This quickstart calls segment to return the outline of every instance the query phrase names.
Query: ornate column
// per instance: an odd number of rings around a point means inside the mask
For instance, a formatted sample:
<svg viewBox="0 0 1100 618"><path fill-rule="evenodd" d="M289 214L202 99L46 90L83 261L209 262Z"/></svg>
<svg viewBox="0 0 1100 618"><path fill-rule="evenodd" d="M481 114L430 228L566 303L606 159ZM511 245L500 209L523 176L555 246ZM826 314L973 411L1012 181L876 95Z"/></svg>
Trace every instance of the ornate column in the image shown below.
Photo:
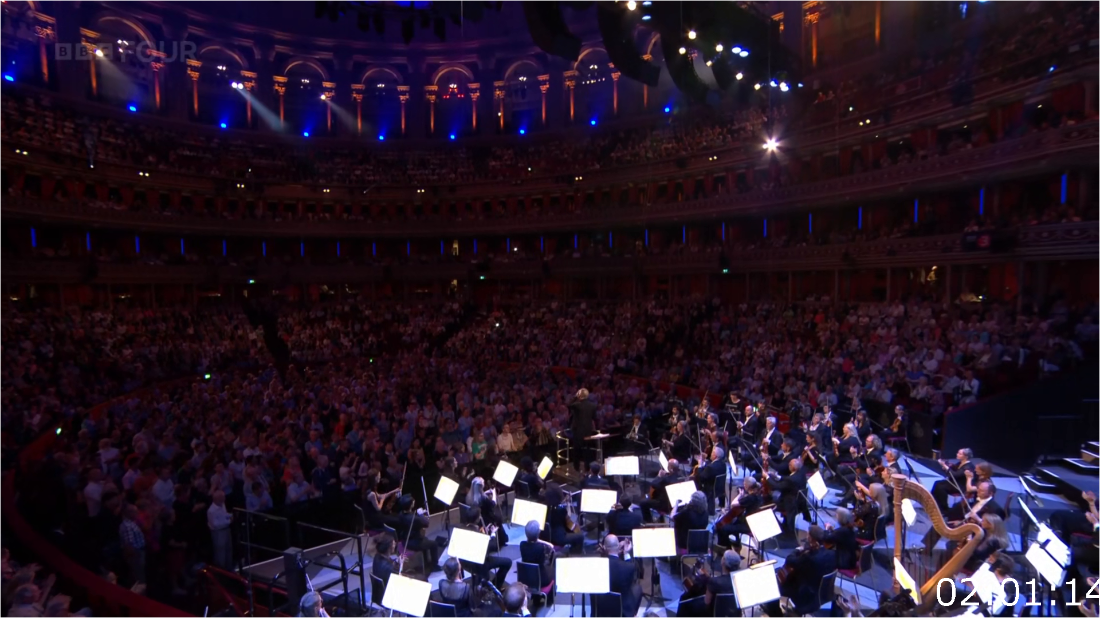
<svg viewBox="0 0 1100 618"><path fill-rule="evenodd" d="M882 12L883 8L881 0L875 0L874 29L874 33L876 50L881 49Z"/></svg>
<svg viewBox="0 0 1100 618"><path fill-rule="evenodd" d="M642 83L643 105L643 111L648 110L648 93L649 89L648 85ZM647 62L652 60L652 55L646 53L643 57Z"/></svg>
<svg viewBox="0 0 1100 618"><path fill-rule="evenodd" d="M611 75L613 82L613 115L618 116L618 83L621 76L621 73L617 71L613 71ZM614 64L608 64L613 68Z"/></svg>
<svg viewBox="0 0 1100 618"><path fill-rule="evenodd" d="M352 97L356 104L357 131L358 135L362 133L362 116L361 112L363 96L363 92L365 91L365 84L352 84L351 87L352 93Z"/></svg>
<svg viewBox="0 0 1100 618"><path fill-rule="evenodd" d="M803 22L810 25L810 53L811 67L816 68L818 64L818 37L819 31L818 24L820 17L820 13L823 8L822 3L818 0L810 0L803 3Z"/></svg>
<svg viewBox="0 0 1100 618"><path fill-rule="evenodd" d="M336 94L336 83L332 82L322 82L323 91L322 94L326 103L326 112L327 130L330 135L332 132L332 102L334 101Z"/></svg>
<svg viewBox="0 0 1100 618"><path fill-rule="evenodd" d="M480 88L480 83L469 83L467 87L470 95L472 112L472 131L476 133L477 129L477 121L478 117L477 110L478 101L480 94L479 90Z"/></svg>
<svg viewBox="0 0 1100 618"><path fill-rule="evenodd" d="M250 129L252 126L252 92L256 87L257 72L248 71L241 70L240 74L244 88L246 92L244 96L246 104L246 124Z"/></svg>
<svg viewBox="0 0 1100 618"><path fill-rule="evenodd" d="M274 84L274 89L278 96L279 115L280 123L280 129L285 128L285 95L286 91L287 77L275 75L277 76L273 76Z"/></svg>
<svg viewBox="0 0 1100 618"><path fill-rule="evenodd" d="M505 124L504 114L505 102L504 103L505 95L505 81L494 81L494 97L497 109L499 130L503 131Z"/></svg>
<svg viewBox="0 0 1100 618"><path fill-rule="evenodd" d="M573 123L575 119L575 91L577 72L573 70L563 72L564 81L565 85L568 90L569 112L569 122Z"/></svg>
<svg viewBox="0 0 1100 618"><path fill-rule="evenodd" d="M401 134L403 137L406 133L406 106L410 97L409 93L411 88L407 85L398 85L397 90L401 107L400 112L400 120Z"/></svg>
<svg viewBox="0 0 1100 618"><path fill-rule="evenodd" d="M435 104L437 99L438 87L437 85L424 85L425 97L429 105L429 136L433 136L435 128Z"/></svg>
<svg viewBox="0 0 1100 618"><path fill-rule="evenodd" d="M98 96L97 72L95 64L97 57L94 51L99 47L95 41L100 37L98 33L84 28L80 28L80 32L82 40L82 45L86 51L86 54L89 60L90 80L91 91L94 98Z"/></svg>
<svg viewBox="0 0 1100 618"><path fill-rule="evenodd" d="M187 59L186 63L188 67L188 75L192 81L192 107L194 116L198 117L199 111L199 97L198 84L199 74L198 69L202 67L202 62L194 59Z"/></svg>
<svg viewBox="0 0 1100 618"><path fill-rule="evenodd" d="M549 89L550 75L548 74L538 76L539 86L541 94L541 122L544 127L547 125L547 98Z"/></svg>
<svg viewBox="0 0 1100 618"><path fill-rule="evenodd" d="M161 110L161 80L162 70L165 66L164 62L155 61L149 64L153 72L154 92L154 98L155 106L158 111Z"/></svg>
<svg viewBox="0 0 1100 618"><path fill-rule="evenodd" d="M35 26L35 33L38 40L40 69L44 85L49 83L49 70L47 49L47 45L57 41L57 37L54 19L41 13L35 12L35 17L38 23Z"/></svg>

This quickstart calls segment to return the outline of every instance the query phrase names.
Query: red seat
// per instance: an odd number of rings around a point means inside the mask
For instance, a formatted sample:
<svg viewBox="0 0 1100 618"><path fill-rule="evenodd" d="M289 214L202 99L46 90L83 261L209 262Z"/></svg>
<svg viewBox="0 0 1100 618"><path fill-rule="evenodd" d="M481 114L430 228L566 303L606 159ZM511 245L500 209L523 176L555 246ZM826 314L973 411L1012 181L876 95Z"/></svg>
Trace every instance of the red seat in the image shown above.
<svg viewBox="0 0 1100 618"><path fill-rule="evenodd" d="M851 569L838 569L838 574L848 579L852 579L853 580L858 577L861 573L861 569L857 568Z"/></svg>
<svg viewBox="0 0 1100 618"><path fill-rule="evenodd" d="M542 594L549 595L551 590L554 588L555 580L552 579L547 586L544 586L541 590Z"/></svg>
<svg viewBox="0 0 1100 618"><path fill-rule="evenodd" d="M868 547L874 544L874 540L861 539L857 539L858 544L862 547Z"/></svg>

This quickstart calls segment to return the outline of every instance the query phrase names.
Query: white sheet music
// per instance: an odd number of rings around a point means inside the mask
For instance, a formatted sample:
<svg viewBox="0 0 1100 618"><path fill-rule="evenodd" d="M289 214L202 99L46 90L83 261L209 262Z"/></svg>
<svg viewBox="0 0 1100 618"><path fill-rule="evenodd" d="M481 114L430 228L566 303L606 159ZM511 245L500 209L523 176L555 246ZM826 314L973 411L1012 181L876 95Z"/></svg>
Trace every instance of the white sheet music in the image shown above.
<svg viewBox="0 0 1100 618"><path fill-rule="evenodd" d="M691 495L698 490L694 480L689 480L682 482L666 486L666 491L669 498L669 502L671 506L675 507L678 500L686 505L690 502Z"/></svg>
<svg viewBox="0 0 1100 618"><path fill-rule="evenodd" d="M511 523L521 526L525 526L529 521L537 521L540 526L540 530L545 526L548 507L544 504L522 499L516 498L513 504Z"/></svg>
<svg viewBox="0 0 1100 618"><path fill-rule="evenodd" d="M590 489L582 489L581 494L580 511L585 513L606 514L611 511L618 499L617 492L612 490Z"/></svg>
<svg viewBox="0 0 1100 618"><path fill-rule="evenodd" d="M654 558L675 556L677 553L674 528L668 527L658 527L654 528L637 528L632 531L632 544L635 558Z"/></svg>
<svg viewBox="0 0 1100 618"><path fill-rule="evenodd" d="M780 525L775 513L774 509L769 508L746 516L746 521L754 537L760 542L770 539L782 533Z"/></svg>
<svg viewBox="0 0 1100 618"><path fill-rule="evenodd" d="M453 500L459 489L459 484L455 481L447 477L441 477L433 496L448 506L452 504Z"/></svg>
<svg viewBox="0 0 1100 618"><path fill-rule="evenodd" d="M382 603L383 607L412 616L421 617L425 616L429 598L433 587L430 583L406 577L396 574L391 574L384 593Z"/></svg>
<svg viewBox="0 0 1100 618"><path fill-rule="evenodd" d="M605 460L604 471L607 476L634 476L638 475L640 469L638 456L618 456L616 457L609 457Z"/></svg>
<svg viewBox="0 0 1100 618"><path fill-rule="evenodd" d="M736 601L739 608L745 609L773 601L780 598L780 593L773 560L749 568L736 571L730 574Z"/></svg>
<svg viewBox="0 0 1100 618"><path fill-rule="evenodd" d="M506 461L501 460L494 472L493 479L506 487L511 487L518 472L518 468L514 465Z"/></svg>
<svg viewBox="0 0 1100 618"><path fill-rule="evenodd" d="M609 558L584 557L582 558L557 558L555 562L555 581L558 593L578 593L601 594L609 592Z"/></svg>
<svg viewBox="0 0 1100 618"><path fill-rule="evenodd" d="M450 556L477 564L484 564L490 541L490 535L460 528L454 528L446 551Z"/></svg>

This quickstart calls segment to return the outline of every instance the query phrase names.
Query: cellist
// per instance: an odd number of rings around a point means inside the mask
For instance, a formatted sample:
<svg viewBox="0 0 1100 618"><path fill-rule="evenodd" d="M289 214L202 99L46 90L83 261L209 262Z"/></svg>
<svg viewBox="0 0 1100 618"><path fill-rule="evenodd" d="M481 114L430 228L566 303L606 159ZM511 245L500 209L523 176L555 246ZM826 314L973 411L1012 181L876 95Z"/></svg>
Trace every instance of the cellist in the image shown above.
<svg viewBox="0 0 1100 618"><path fill-rule="evenodd" d="M750 533L746 520L746 515L754 512L765 506L766 498L758 482L751 477L747 477L736 498L731 501L730 508L720 517L715 520L715 531L718 544L739 551L741 550L740 535Z"/></svg>

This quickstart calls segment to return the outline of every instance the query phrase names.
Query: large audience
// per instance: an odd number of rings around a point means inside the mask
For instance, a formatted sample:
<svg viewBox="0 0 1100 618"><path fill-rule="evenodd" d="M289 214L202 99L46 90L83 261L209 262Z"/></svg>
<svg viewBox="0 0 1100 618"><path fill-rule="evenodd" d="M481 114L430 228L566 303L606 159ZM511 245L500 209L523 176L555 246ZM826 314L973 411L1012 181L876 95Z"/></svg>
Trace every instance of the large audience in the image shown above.
<svg viewBox="0 0 1100 618"><path fill-rule="evenodd" d="M935 411L971 402L1002 386L992 375L1022 379L1069 369L1097 352L1097 308L1056 301L1024 314L1003 303L947 305L916 300L884 304L836 305L822 298L789 305L768 302L734 305L699 297L684 301L524 303L475 314L458 303L383 305L332 303L302 308L272 304L281 338L290 344L292 363L276 368L258 327L233 308L198 312L186 309L26 311L6 306L3 327L3 419L5 430L24 442L57 423L64 429L24 503L43 527L63 531L64 549L89 567L129 585L149 582L150 594L169 600L193 583L191 566L201 561L231 567L231 557L212 544L210 511L236 506L284 512L309 502L358 495L358 483L374 469L388 487L400 482L406 461L424 475L437 470L444 456L454 456L460 467L483 472L498 458L534 448L548 449L554 434L568 425L568 398L582 382L598 404L598 425L611 428L664 411L668 393L653 384L669 381L720 394L734 389L750 400L785 411L841 404L854 398ZM91 406L129 392L97 414ZM569 367L582 372L576 378L552 368ZM154 390L134 390L158 382Z"/></svg>

